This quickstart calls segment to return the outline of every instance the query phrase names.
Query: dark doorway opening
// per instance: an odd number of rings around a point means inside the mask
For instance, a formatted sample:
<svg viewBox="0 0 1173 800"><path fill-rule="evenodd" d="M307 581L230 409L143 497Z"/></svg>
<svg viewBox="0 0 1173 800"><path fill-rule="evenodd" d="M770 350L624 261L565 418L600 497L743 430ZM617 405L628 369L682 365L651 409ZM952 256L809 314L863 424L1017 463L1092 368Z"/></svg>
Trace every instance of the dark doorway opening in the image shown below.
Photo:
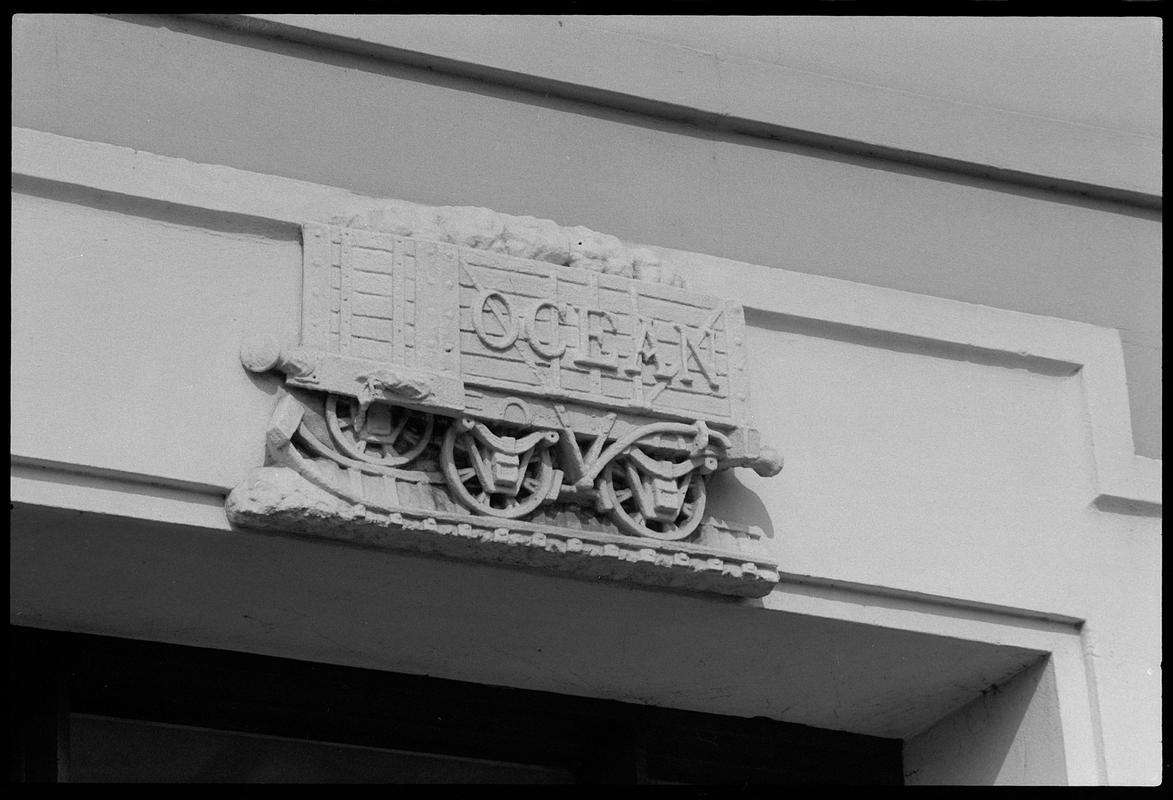
<svg viewBox="0 0 1173 800"><path fill-rule="evenodd" d="M901 741L753 718L748 719L208 649L10 626L11 776L13 781L129 782L510 783L634 783L869 785L902 784Z"/></svg>

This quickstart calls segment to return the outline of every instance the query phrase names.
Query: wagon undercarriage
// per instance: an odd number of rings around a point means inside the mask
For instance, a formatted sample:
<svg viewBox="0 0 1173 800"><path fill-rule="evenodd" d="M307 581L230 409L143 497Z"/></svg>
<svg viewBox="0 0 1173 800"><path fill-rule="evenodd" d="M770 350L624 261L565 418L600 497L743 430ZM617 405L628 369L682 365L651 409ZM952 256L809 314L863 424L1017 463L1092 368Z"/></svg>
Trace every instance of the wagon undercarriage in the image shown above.
<svg viewBox="0 0 1173 800"><path fill-rule="evenodd" d="M575 504L609 517L618 529L629 535L669 540L687 539L697 528L705 512L707 476L730 465L730 438L700 422L692 424L658 421L627 427L624 436L611 436L614 424L591 436L567 429L536 431L502 421L482 421L466 416L450 416L382 402L360 403L357 399L331 393L323 398L293 388L281 402L275 428L277 443L294 442L314 461L330 461L342 468L403 481L443 486L453 500L474 514L505 519L524 519L546 504Z"/></svg>

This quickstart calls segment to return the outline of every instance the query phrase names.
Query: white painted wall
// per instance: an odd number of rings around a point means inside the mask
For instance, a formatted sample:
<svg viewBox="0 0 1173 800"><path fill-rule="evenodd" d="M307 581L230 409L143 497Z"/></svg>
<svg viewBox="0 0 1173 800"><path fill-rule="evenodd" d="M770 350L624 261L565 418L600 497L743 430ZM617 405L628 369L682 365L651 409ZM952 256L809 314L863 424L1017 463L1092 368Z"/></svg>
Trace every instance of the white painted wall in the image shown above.
<svg viewBox="0 0 1173 800"><path fill-rule="evenodd" d="M1103 421L1125 415L1122 372L1103 369L1112 339L1097 328L666 250L699 289L716 280L747 305L757 426L788 460L783 474L770 482L747 473L722 478L714 487L713 511L762 528L790 581L872 589L895 597L926 598L943 609L999 609L1012 620L1065 620L1082 664L1060 684L1066 730L1091 723L1070 708L1087 702L1090 681L1106 779L1143 783L1159 761L1159 521L1157 484L1142 482L1103 494L1104 475L1128 433ZM154 482L220 496L262 461L261 434L273 402L273 379L254 379L236 364L240 338L258 326L292 338L299 316L300 249L291 235L299 222L370 207L379 201L324 187L32 133L19 134L15 162L13 291L32 301L14 312L13 453L24 464L90 473L114 485L95 494L66 480L23 471L20 486L27 502L159 519L158 494L116 500L118 481ZM1104 512L1093 504L1105 496L1139 504L1141 515ZM778 592L760 604L769 611L793 612L794 596ZM64 374L87 390L45 393ZM173 512L205 525L202 506ZM1115 375L1114 391L1098 375ZM1160 466L1139 458L1137 469Z"/></svg>
<svg viewBox="0 0 1173 800"><path fill-rule="evenodd" d="M907 742L904 752L906 783L910 785L950 784L959 785L1067 785L1062 740L1054 736L1059 700L1055 687L1053 667L1044 660L1004 684L993 687L979 698Z"/></svg>
<svg viewBox="0 0 1173 800"><path fill-rule="evenodd" d="M731 295L749 307L753 402L762 436L787 458L781 477L726 476L713 505L766 531L787 578L776 593L712 623L752 629L760 619L822 618L930 637L937 658L954 638L1016 670L1050 652L1049 673L1021 675L997 705L974 704L973 672L955 694L933 695L938 726L908 746L938 779L986 776L1033 782L1061 772L1072 782L1153 783L1160 779L1160 463L1134 454L1130 400L1141 454L1154 451L1152 411L1159 406L1159 331L1159 213L831 153L811 146L767 146L741 134L717 136L637 115L414 70L324 48L262 40L202 23L84 17L23 17L14 28L12 427L15 499L21 504L193 525L161 528L207 566L226 556L208 536L229 537L219 498L260 461L275 382L242 371L236 356L242 334L261 327L292 338L299 326L300 222L369 207L381 196L438 204L476 204L590 227L667 249L696 287ZM119 566L119 528L55 529L56 542L95 548L57 571L33 520L22 533L21 614L47 626L119 625L119 634L191 638L245 647L253 634L218 615L200 621L165 600L168 580L138 574L156 564L183 573L144 533L133 569ZM358 623L343 644L320 636L303 656L438 672L489 657L494 642L476 637L454 651L442 631L412 630L424 657L410 663L389 651L393 627L365 651ZM511 631L521 645L492 655L493 679L521 685L542 671L517 649L555 625ZM802 721L858 729L913 720L895 696L859 717ZM740 714L767 695L786 719L786 692L754 694L769 671L762 661L733 710L713 693L705 709ZM267 642L287 649L348 612L341 600L306 629L289 616ZM399 613L442 611L454 626L467 610L440 590ZM671 616L656 594L611 587L602 596ZM671 686L631 680L621 691L672 704ZM1036 737L1047 748L1036 772L1009 763ZM984 747L966 762L946 755L963 737L976 730ZM603 694L623 683L598 673L575 685ZM867 664L850 647L850 677L858 691ZM802 713L841 712L840 706L812 703ZM1004 662L1003 646L1036 654ZM561 636L567 659L584 643ZM184 598L205 591L188 575ZM349 581L342 558L329 580ZM296 571L315 562L302 545ZM289 599L272 583L274 608ZM1021 734L1002 723L1022 714ZM87 563L103 568L78 584ZM863 53L843 70L869 65ZM709 680L703 669L679 680Z"/></svg>
<svg viewBox="0 0 1173 800"><path fill-rule="evenodd" d="M1042 188L1071 164L1096 169L1080 179L1115 186L1125 167L1148 180L1160 175L1159 137L1145 156L1109 129L943 101L926 104L898 88L882 90L840 81L807 85L808 72L762 73L768 62L725 60L722 69L745 66L745 74L714 71L714 57L673 43L660 51L639 40L571 20L559 28L557 18L381 18L312 16L311 25L333 33L326 47L245 34L223 27L173 17L18 16L14 30L14 122L18 126L431 204L467 204L581 224L629 239L776 267L1116 328L1122 332L1138 453L1155 458L1161 455L1161 228L1159 211ZM853 156L817 146L818 136L848 137L977 162L1037 174L1037 185L1027 186L871 157L857 148ZM664 118L639 104L646 101L687 105L816 132L815 143L788 143ZM1123 26L1109 41L1136 40L1105 72L1127 78L1119 96L1144 95L1158 78L1132 61L1134 54L1152 46L1146 27ZM916 47L915 25L907 34L904 73L956 74L958 59L929 70L951 37L929 38ZM1096 106L1101 95L1074 79L1062 84L1057 66L1033 77L1028 97L1053 77L1055 93ZM415 54L465 64L466 78L387 59L409 45ZM358 35L388 43L372 57L345 49ZM1056 64L1070 62L1082 38L1056 38ZM1013 95L994 67L980 63L987 84ZM993 149L967 154L946 148L961 141ZM821 42L839 28L812 27L808 35ZM1094 146L1082 137L1096 131L1112 134ZM308 34L287 24L282 35ZM519 90L527 73L538 83Z"/></svg>
<svg viewBox="0 0 1173 800"><path fill-rule="evenodd" d="M724 17L620 15L582 15L573 21L630 36L687 47L723 58L745 58L806 71L846 81L1028 115L1156 137L1162 136L1162 23L1158 17L980 17L818 16Z"/></svg>

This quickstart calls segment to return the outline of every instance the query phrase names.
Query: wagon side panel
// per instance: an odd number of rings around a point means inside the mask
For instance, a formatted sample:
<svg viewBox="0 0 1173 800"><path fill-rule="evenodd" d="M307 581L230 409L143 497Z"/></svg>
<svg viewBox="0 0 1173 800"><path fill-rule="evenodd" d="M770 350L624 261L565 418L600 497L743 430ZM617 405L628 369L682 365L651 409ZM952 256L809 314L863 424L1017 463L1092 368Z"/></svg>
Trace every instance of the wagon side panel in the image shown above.
<svg viewBox="0 0 1173 800"><path fill-rule="evenodd" d="M466 381L498 394L514 394L596 406L623 412L680 419L700 419L729 427L739 420L734 384L739 378L732 370L730 329L741 323L731 317L725 301L667 286L462 248L460 271L460 344Z"/></svg>
<svg viewBox="0 0 1173 800"><path fill-rule="evenodd" d="M340 255L338 249L339 230L335 227L318 224L303 225L303 268L301 344L305 347L328 352L337 352L337 318L340 266Z"/></svg>
<svg viewBox="0 0 1173 800"><path fill-rule="evenodd" d="M453 247L375 232L313 224L303 226L303 304L302 345L322 353L313 379L295 379L295 383L355 395L368 376L388 370L397 375L428 378L433 386L432 394L416 405L434 405L455 410L461 409L463 393L459 374L460 364L457 330L456 252ZM399 402L393 391L382 399Z"/></svg>
<svg viewBox="0 0 1173 800"><path fill-rule="evenodd" d="M601 274L599 301L612 311L616 327L621 333L618 346L621 368L615 377L625 383L626 396L634 407L703 419L710 422L729 424L735 420L730 400L730 365L727 309L724 301L672 287ZM641 373L633 374L635 367L645 359L636 358L640 350L655 354L655 361L643 364Z"/></svg>
<svg viewBox="0 0 1173 800"><path fill-rule="evenodd" d="M730 398L733 422L740 427L748 426L751 420L749 411L750 389L746 351L746 327L744 310L741 305L729 302L727 306L727 333L729 346Z"/></svg>
<svg viewBox="0 0 1173 800"><path fill-rule="evenodd" d="M547 265L462 248L459 272L459 330L464 374L469 382L495 386L501 390L555 396L561 392L561 362L557 359L545 358L528 345L530 326L539 326L548 354L564 342L566 334L556 314L549 310L536 322L520 313L559 295L561 276Z"/></svg>

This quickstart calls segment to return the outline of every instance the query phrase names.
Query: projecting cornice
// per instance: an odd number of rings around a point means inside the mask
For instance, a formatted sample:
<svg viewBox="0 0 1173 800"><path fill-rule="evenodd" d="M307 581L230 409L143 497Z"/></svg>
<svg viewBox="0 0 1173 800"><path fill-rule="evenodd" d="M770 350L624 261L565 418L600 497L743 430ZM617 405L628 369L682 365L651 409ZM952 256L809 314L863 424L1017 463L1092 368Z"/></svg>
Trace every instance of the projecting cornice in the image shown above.
<svg viewBox="0 0 1173 800"><path fill-rule="evenodd" d="M253 14L190 16L256 34L391 60L529 90L742 133L921 165L933 169L993 178L1001 181L1113 199L1146 207L1161 207L1162 151L1159 137L1083 124L847 80L747 58L730 57L601 29L569 17L542 16L472 17L437 16Z"/></svg>

